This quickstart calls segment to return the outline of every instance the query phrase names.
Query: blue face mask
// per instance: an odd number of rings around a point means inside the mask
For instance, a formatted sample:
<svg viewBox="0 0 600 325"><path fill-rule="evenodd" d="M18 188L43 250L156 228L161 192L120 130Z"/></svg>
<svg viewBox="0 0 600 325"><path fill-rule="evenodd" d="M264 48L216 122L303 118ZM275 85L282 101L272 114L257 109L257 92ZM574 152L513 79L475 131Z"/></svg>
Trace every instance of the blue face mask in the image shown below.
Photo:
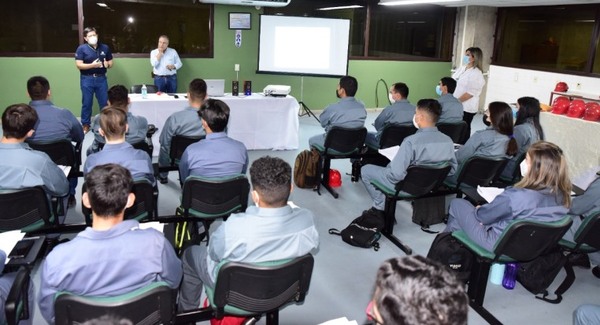
<svg viewBox="0 0 600 325"><path fill-rule="evenodd" d="M511 108L513 116L513 120L516 120L517 118L518 108L511 106Z"/></svg>
<svg viewBox="0 0 600 325"><path fill-rule="evenodd" d="M470 56L469 55L465 55L463 58L463 64L469 64L470 60Z"/></svg>
<svg viewBox="0 0 600 325"><path fill-rule="evenodd" d="M437 95L439 96L443 95L442 94L441 86L439 85L437 85L435 90Z"/></svg>

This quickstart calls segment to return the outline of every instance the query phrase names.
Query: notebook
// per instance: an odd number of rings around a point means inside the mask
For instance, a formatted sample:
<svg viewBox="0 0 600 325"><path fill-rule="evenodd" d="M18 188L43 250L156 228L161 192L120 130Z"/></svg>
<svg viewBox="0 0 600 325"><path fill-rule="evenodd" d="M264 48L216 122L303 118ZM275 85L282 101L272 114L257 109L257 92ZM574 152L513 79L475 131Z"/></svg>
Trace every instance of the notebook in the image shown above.
<svg viewBox="0 0 600 325"><path fill-rule="evenodd" d="M207 93L208 97L220 97L224 96L225 83L225 79L205 79L205 81L207 85Z"/></svg>

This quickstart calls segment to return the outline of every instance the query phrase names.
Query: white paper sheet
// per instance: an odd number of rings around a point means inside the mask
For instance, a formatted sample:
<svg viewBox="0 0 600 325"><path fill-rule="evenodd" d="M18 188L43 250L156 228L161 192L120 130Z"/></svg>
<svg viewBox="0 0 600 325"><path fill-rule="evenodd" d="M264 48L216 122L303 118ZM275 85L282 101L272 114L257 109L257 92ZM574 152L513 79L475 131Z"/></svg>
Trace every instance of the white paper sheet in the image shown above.
<svg viewBox="0 0 600 325"><path fill-rule="evenodd" d="M496 196L500 195L504 190L503 188L491 187L484 187L478 186L477 189L478 194L485 199L488 203L494 200Z"/></svg>

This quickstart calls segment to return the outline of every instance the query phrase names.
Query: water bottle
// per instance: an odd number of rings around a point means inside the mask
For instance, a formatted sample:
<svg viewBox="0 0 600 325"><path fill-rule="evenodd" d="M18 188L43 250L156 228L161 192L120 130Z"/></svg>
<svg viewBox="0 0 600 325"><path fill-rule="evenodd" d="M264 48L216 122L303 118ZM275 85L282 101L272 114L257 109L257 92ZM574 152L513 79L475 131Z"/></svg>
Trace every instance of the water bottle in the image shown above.
<svg viewBox="0 0 600 325"><path fill-rule="evenodd" d="M148 97L147 92L147 88L145 84L143 84L141 90L142 98L146 98Z"/></svg>
<svg viewBox="0 0 600 325"><path fill-rule="evenodd" d="M493 263L491 268L490 279L489 279L491 283L496 285L500 285L502 284L505 272L505 265L503 264L497 263Z"/></svg>
<svg viewBox="0 0 600 325"><path fill-rule="evenodd" d="M505 271L504 276L502 283L503 287L510 290L514 289L516 282L517 273L518 269L518 264L516 263L507 263L505 267Z"/></svg>

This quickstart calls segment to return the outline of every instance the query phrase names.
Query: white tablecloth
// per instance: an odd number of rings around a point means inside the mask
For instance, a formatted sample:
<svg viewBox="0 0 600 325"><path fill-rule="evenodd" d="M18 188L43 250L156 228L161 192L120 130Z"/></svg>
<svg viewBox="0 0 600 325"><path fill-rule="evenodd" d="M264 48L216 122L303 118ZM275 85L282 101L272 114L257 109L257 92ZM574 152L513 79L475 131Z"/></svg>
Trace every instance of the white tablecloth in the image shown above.
<svg viewBox="0 0 600 325"><path fill-rule="evenodd" d="M291 150L298 148L298 130L299 126L298 117L299 104L294 97L288 96L284 98L278 97L267 97L260 94L255 94L247 97L238 97L228 96L215 98L226 102L230 108L230 116L228 126L228 136L244 143L248 150L258 149ZM153 137L154 150L153 155L157 157L159 150L159 137L166 119L173 113L181 110L188 106L188 102L184 94L179 94L177 99L164 93L160 95L148 94L148 98L144 99L138 94L130 94L131 105L129 110L134 115L143 116L147 118L149 124L154 124L159 130Z"/></svg>

